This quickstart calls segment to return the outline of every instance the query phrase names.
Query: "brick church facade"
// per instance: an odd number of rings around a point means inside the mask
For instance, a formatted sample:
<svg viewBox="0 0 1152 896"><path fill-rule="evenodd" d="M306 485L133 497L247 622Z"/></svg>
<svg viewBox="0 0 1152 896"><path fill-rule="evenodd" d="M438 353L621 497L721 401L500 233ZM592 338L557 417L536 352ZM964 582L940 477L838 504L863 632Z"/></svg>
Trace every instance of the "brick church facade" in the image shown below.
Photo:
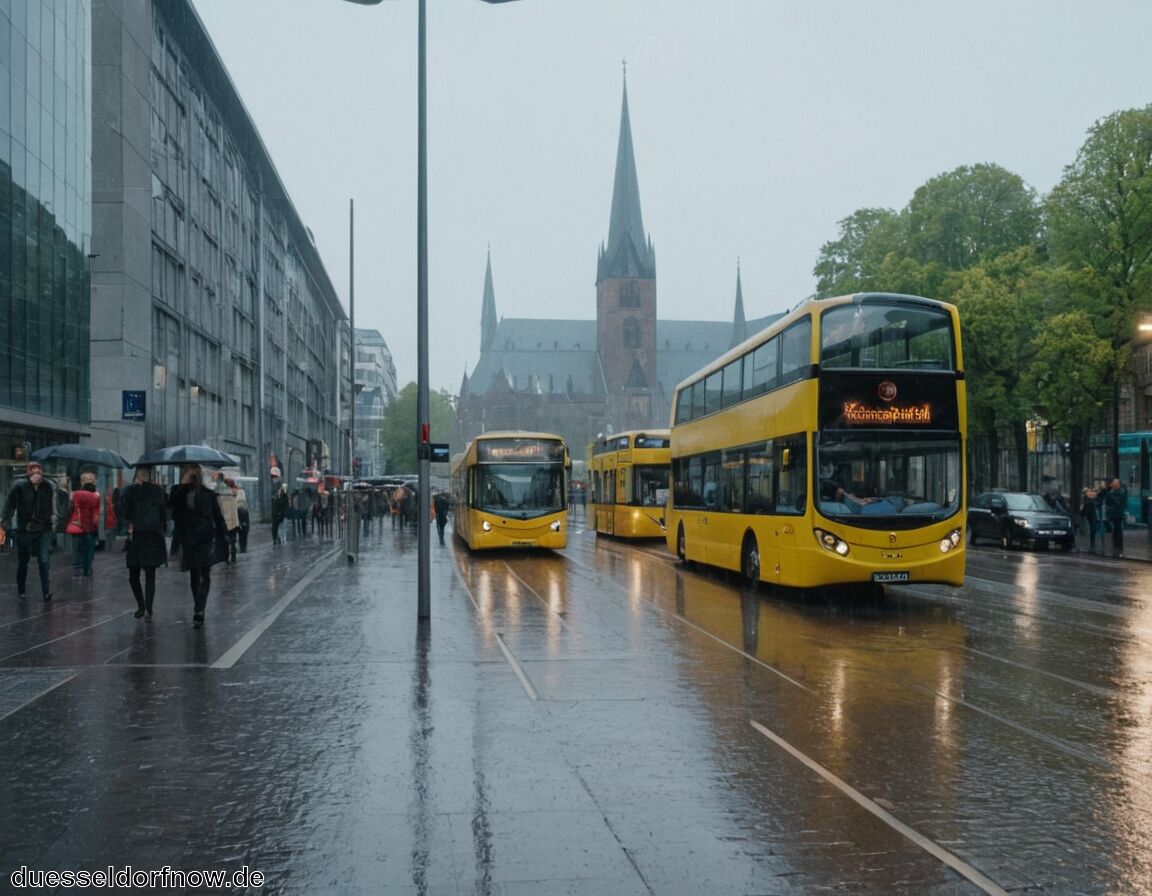
<svg viewBox="0 0 1152 896"><path fill-rule="evenodd" d="M481 355L473 371L463 377L457 403L457 436L462 444L482 432L510 429L550 432L564 436L574 458L583 458L586 446L599 434L630 429L667 427L676 384L769 323L777 315L746 322L739 274L737 270L735 313L729 321L665 321L658 318L656 260L652 240L644 231L625 82L607 244L601 244L597 265L595 320L499 319L497 313L490 255L485 272L481 324Z"/></svg>

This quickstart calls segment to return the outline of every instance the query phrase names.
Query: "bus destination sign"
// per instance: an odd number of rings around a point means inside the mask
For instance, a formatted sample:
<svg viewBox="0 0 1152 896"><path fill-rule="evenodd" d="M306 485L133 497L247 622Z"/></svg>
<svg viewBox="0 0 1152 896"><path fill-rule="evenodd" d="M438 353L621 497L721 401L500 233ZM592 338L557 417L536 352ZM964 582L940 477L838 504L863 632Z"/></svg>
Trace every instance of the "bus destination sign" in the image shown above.
<svg viewBox="0 0 1152 896"><path fill-rule="evenodd" d="M564 447L562 441L556 440L513 439L491 439L477 442L477 460L482 462L564 462Z"/></svg>
<svg viewBox="0 0 1152 896"><path fill-rule="evenodd" d="M932 423L932 403L905 406L893 405L879 407L871 406L859 401L844 401L843 406L843 418L848 425L896 425L900 424L927 425Z"/></svg>
<svg viewBox="0 0 1152 896"><path fill-rule="evenodd" d="M957 388L957 378L953 375L919 376L884 374L872 375L823 371L820 384L819 414L820 426L825 429L890 428L948 430L957 428L959 422Z"/></svg>

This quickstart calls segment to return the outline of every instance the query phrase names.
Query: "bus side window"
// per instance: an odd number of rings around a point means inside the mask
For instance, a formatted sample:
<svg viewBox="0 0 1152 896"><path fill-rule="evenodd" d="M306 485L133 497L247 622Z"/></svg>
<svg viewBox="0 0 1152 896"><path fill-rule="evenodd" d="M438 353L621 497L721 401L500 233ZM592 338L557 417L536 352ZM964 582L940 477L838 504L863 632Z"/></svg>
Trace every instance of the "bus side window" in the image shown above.
<svg viewBox="0 0 1152 896"><path fill-rule="evenodd" d="M773 446L778 476L777 501L776 512L782 514L802 514L806 511L807 497L806 487L807 477L805 438L802 434L775 440Z"/></svg>
<svg viewBox="0 0 1152 896"><path fill-rule="evenodd" d="M773 457L768 443L749 449L747 456L747 470L745 480L745 504L746 512L754 514L765 514L773 512L775 508L774 469Z"/></svg>

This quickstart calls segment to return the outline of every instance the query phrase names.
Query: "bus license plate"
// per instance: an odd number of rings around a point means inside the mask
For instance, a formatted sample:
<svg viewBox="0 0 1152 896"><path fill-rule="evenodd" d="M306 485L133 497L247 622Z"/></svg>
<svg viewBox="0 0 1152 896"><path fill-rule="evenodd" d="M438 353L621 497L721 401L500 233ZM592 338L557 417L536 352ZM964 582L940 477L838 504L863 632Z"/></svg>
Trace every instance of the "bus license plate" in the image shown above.
<svg viewBox="0 0 1152 896"><path fill-rule="evenodd" d="M524 540L515 540L511 541L511 547L533 547L537 544L535 540Z"/></svg>
<svg viewBox="0 0 1152 896"><path fill-rule="evenodd" d="M909 582L909 571L886 571L884 572L873 572L871 578L873 583L888 583Z"/></svg>

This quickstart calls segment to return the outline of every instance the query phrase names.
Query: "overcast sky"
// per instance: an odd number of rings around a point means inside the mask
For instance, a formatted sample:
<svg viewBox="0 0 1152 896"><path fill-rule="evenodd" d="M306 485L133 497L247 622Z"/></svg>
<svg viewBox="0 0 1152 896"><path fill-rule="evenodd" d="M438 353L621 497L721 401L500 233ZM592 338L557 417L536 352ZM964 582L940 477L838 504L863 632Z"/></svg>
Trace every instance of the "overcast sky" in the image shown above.
<svg viewBox="0 0 1152 896"><path fill-rule="evenodd" d="M886 0L524 0L495 6L473 0L428 0L428 96L431 387L454 393L477 362L485 253L491 247L497 310L504 317L594 318L597 251L607 235L625 60L644 223L656 249L660 318L731 320L738 257L749 318L785 310L814 290L812 272L821 244L837 236L837 222L861 207L901 208L925 180L962 165L994 162L1018 174L1041 194L1053 188L1095 121L1115 111L1152 104L1152 77L1146 43L1152 31L1152 4L1145 0L970 0L964 3ZM381 330L393 353L401 387L416 377L416 0L360 6L338 0L193 0L347 307L349 198L356 206L356 325Z"/></svg>

